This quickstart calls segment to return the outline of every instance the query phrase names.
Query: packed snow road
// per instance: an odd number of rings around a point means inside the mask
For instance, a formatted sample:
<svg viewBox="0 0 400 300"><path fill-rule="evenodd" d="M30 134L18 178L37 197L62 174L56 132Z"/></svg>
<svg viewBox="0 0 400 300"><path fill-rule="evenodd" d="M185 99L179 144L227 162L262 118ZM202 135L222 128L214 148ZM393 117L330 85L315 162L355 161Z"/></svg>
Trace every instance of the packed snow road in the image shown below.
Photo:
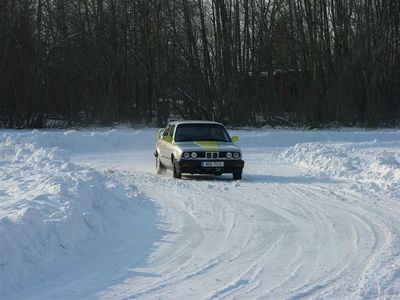
<svg viewBox="0 0 400 300"><path fill-rule="evenodd" d="M3 298L56 299L86 298L123 299L287 299L319 298L340 299L400 299L400 133L396 131L369 132L360 130L339 132L253 131L238 132L246 163L242 181L232 181L230 176L184 176L182 180L173 179L171 172L161 176L155 175L153 153L155 130L120 130L107 131L28 132L22 133L4 132L0 152L2 158L0 196L0 255L0 290ZM30 223L38 233L32 233L23 223ZM34 275L37 270L43 271L40 277ZM57 176L46 176L49 170ZM30 184L29 192L23 188ZM16 233L12 238L8 231Z"/></svg>

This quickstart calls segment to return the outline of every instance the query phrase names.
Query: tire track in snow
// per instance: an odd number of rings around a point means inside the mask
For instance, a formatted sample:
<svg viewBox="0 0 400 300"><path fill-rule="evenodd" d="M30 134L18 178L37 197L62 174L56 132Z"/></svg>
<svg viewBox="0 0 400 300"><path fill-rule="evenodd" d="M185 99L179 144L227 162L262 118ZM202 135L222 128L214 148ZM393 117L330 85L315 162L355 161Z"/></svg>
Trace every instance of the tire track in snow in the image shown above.
<svg viewBox="0 0 400 300"><path fill-rule="evenodd" d="M397 207L399 203L395 203L392 208L385 205L381 205L379 195L364 191L361 193L354 193L354 191L346 191L345 197L342 192L336 192L332 193L343 202L349 199L349 193L352 197L354 201L349 201L349 205L359 210L354 217L359 219L361 223L364 223L365 227L374 237L375 242L372 247L370 252L359 265L364 266L359 278L361 278L354 290L353 297L359 297L368 299L372 299L380 297L387 297L386 293L381 291L381 286L394 286L390 283L384 284L380 278L387 276L389 280L400 281L398 276L395 274L400 265L400 261L399 257L400 251L393 253L393 249L398 249L400 233L399 227L394 224L400 225L398 214L393 207ZM357 241L357 245L359 249L365 249L368 245L359 234ZM397 298L399 294L398 290L391 289L390 296ZM376 270L388 270L377 277Z"/></svg>
<svg viewBox="0 0 400 300"><path fill-rule="evenodd" d="M354 278L353 267L361 265L366 261L366 268L369 267L370 258L377 256L382 253L383 246L385 242L380 239L384 234L380 225L374 217L364 210L358 212L354 212L348 207L341 207L334 205L339 210L343 210L343 212L348 214L352 219L358 221L350 224L356 235L355 241L353 243L353 250L349 249L349 251L344 258L346 262L342 267L334 272L331 277L321 283L321 281L316 285L302 291L299 289L293 299L297 299L312 295L314 296L319 295L319 296L337 293L338 290L344 290L348 292L356 288L352 285L347 283L355 279ZM360 247L360 235L365 239L368 234L371 238L369 243L365 242ZM367 252L361 253L357 250L365 250L368 244L370 246ZM315 201L316 197L314 196L310 196L310 201ZM371 265L375 264L373 259ZM332 201L329 205L335 204ZM358 206L356 210L361 210ZM363 258L358 257L363 254ZM357 257L357 260L351 259ZM365 230L361 230L363 226ZM363 231L363 235L359 233ZM307 283L304 287L308 287ZM363 270L359 273L362 274Z"/></svg>
<svg viewBox="0 0 400 300"><path fill-rule="evenodd" d="M170 260L168 264L173 265L178 263L179 268L172 273L168 277L152 286L138 293L128 296L135 298L142 297L160 290L169 285L178 284L178 283L196 276L198 276L206 272L214 267L219 264L216 258L212 264L208 263L191 273L183 276L178 275L182 273L184 274L186 269L190 266L190 259L188 259L188 262L180 266L177 260L182 257L187 249L196 248L193 244L191 248L188 244L187 246L179 248L174 250L174 257ZM180 202L175 202L175 207L174 211L184 213L184 215L189 216L193 222L197 222L197 217L192 214L190 210L190 205L185 207L185 201ZM193 230L187 225L179 225L179 227L184 228L189 232L203 232L201 225L197 224L198 230ZM181 187L186 185L189 183L182 182L178 182L175 187ZM220 214L219 217L223 220L226 213L220 210ZM152 184L154 179L158 181L157 177L150 180L146 179L146 181ZM162 185L166 184L169 185L171 184L170 180L165 180ZM230 223L232 224L231 228L228 232L232 232L234 227L234 223ZM182 200L190 199L190 197L184 199ZM175 199L179 199L179 197L175 197ZM216 199L209 199L210 201ZM154 177L151 174L150 177ZM187 236L184 233L183 236ZM178 214L181 216L183 214ZM176 207L177 205L179 209ZM173 222L176 224L177 222Z"/></svg>
<svg viewBox="0 0 400 300"><path fill-rule="evenodd" d="M156 247L148 266L142 270L159 276L148 278L133 278L127 281L119 296L130 298L193 298L197 299L218 298L271 298L338 297L352 294L360 296L364 290L368 290L371 278L367 277L365 287L357 288L363 283L354 280L375 267L373 259L368 266L368 256L381 257L387 239L380 220L369 210L357 206L366 199L357 193L345 195L340 194L346 183L313 182L299 179L293 183L278 180L277 177L266 177L266 181L245 179L239 184L222 179L200 180L196 178L178 181L166 176L157 176L144 172L135 174L128 174L147 196L151 198L160 206L162 228L169 233L165 238L166 244L162 242ZM203 237L195 242L199 235Z"/></svg>
<svg viewBox="0 0 400 300"><path fill-rule="evenodd" d="M303 205L300 215L298 212L297 214L304 218L304 216L312 216L312 221L315 230L312 234L312 238L320 241L322 233L315 229L320 228L328 228L330 233L328 236L331 239L337 238L337 231L333 226L328 224L327 215L323 213L323 209L315 204L313 199L318 195L306 193L296 188L290 187L285 191L298 195L301 200L308 199L307 207ZM317 285L314 286L310 278L308 284L303 283L303 284L295 293L294 299L317 293L331 285L339 279L349 266L348 263L342 265L342 268L337 269L336 273L331 273L327 280ZM248 273L245 273L238 277L221 289L216 290L211 298L216 297L225 297L232 294L237 294L241 290L251 283L247 278ZM317 255L311 274L318 273L321 268L320 257ZM227 237L231 239L234 234L234 227L240 225L234 225L235 221L228 224L232 227L226 227L227 231ZM171 287L178 284L183 281L193 278L193 276L187 276L180 280L173 280L169 283ZM180 188L194 189L192 182L186 182L180 185ZM239 252L237 256L233 262L237 263L237 261L243 259L244 252ZM305 267L301 265L297 265L294 272L291 274L299 274L300 269L301 271ZM327 241L323 240L316 251L326 248ZM276 290L291 280L285 279L273 289ZM164 281L157 290L160 290L167 287L168 284ZM262 258L257 258L255 264L263 265ZM179 274L188 266L186 265L179 269ZM199 190L198 185L195 185L200 193L204 193L204 188ZM215 203L215 197L212 197L207 200ZM288 218L284 214L278 215L284 218L287 222ZM150 294L156 290L151 289L146 292L146 294ZM219 263L216 263L213 269L215 270ZM265 268L261 268L260 274L262 274ZM248 246L250 238L244 245ZM350 261L350 255L345 260ZM213 210L217 211L214 203ZM279 188L281 193L283 188L280 186ZM307 285L313 286L309 288L306 288ZM273 244L269 246L273 249ZM290 278L297 275L291 275ZM312 228L312 226L308 226L308 228ZM355 228L354 223L352 228ZM304 270L301 272L304 274ZM185 212L188 213L187 209Z"/></svg>

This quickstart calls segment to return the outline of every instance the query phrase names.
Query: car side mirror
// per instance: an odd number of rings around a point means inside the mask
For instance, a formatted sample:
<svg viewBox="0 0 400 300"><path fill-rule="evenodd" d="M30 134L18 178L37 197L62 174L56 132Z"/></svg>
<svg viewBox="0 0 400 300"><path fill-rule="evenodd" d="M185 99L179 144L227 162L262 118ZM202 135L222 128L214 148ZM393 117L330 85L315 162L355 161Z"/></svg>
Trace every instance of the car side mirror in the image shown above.
<svg viewBox="0 0 400 300"><path fill-rule="evenodd" d="M235 142L239 141L239 136L232 136L231 139L233 143L237 143Z"/></svg>

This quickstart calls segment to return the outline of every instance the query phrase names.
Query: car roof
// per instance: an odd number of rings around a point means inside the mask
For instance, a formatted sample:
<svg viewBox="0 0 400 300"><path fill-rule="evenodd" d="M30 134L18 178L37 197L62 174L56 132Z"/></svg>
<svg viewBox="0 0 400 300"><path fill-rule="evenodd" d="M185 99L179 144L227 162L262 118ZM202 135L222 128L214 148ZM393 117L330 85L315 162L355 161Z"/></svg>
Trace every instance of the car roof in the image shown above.
<svg viewBox="0 0 400 300"><path fill-rule="evenodd" d="M195 120L183 120L179 121L175 121L168 123L172 125L189 124L215 124L222 125L221 123L213 121Z"/></svg>

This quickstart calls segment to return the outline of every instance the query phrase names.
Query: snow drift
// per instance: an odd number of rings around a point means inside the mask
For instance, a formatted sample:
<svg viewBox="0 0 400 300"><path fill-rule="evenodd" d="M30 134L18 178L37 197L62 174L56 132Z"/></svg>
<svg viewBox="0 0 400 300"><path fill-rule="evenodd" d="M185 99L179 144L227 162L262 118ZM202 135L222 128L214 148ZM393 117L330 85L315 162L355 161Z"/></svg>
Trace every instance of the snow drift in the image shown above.
<svg viewBox="0 0 400 300"><path fill-rule="evenodd" d="M310 170L316 174L338 178L350 179L359 182L367 184L372 189L381 189L392 194L394 196L400 196L400 142L392 142L384 148L375 141L357 144L351 143L309 143L297 144L278 154L278 158L285 159L302 167Z"/></svg>
<svg viewBox="0 0 400 300"><path fill-rule="evenodd" d="M116 238L128 230L133 233L155 227L155 211L150 201L140 194L135 186L117 181L115 177L71 163L69 157L70 151L55 147L49 148L51 144L59 143L61 139L54 139L53 133L45 134L35 131L17 135L3 134L0 145L0 298L12 291L23 289L30 284L63 271L71 265L86 261L104 246L102 241L117 242ZM70 141L69 146L75 148L88 146L93 147L84 136L79 139ZM71 134L66 132L66 136Z"/></svg>

